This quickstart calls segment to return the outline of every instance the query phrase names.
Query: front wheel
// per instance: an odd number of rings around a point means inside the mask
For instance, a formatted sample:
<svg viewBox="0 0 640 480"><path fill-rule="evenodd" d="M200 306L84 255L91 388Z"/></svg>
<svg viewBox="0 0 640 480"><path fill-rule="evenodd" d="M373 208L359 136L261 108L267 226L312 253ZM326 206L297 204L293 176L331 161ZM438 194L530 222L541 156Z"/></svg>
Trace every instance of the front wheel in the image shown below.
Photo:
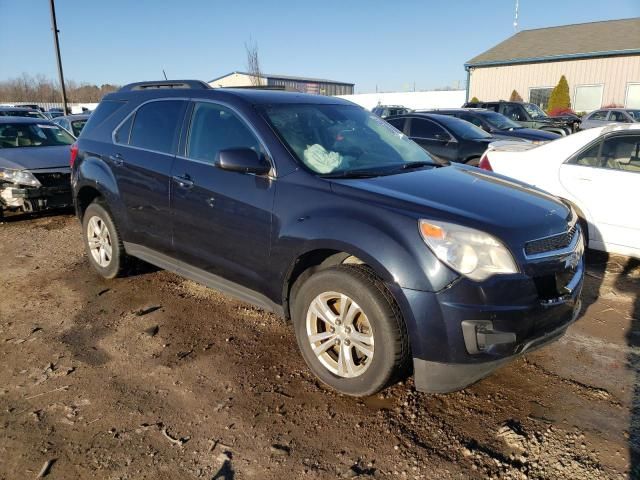
<svg viewBox="0 0 640 480"><path fill-rule="evenodd" d="M311 276L297 289L293 302L293 319L297 341L303 357L309 367L320 380L341 393L357 397L371 395L383 389L403 372L410 358L407 333L397 305L383 283L366 267L358 265L343 265L322 270Z"/></svg>

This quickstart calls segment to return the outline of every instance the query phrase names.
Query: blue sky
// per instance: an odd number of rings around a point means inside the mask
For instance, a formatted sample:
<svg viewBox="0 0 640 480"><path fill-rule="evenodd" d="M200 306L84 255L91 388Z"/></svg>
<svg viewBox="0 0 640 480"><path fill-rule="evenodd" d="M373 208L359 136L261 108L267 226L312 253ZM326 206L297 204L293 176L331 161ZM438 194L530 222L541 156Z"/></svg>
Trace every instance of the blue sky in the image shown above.
<svg viewBox="0 0 640 480"><path fill-rule="evenodd" d="M79 82L123 84L127 82L162 78L163 67L170 78L195 78L208 80L232 71L245 69L246 59L244 43L252 38L259 46L263 72L326 78L356 83L356 92L391 91L414 89L427 89L464 82L464 62L513 34L514 0L383 1L350 0L298 1L202 0L163 1L159 0L57 0L56 4L65 77ZM48 0L0 0L0 80L27 74L57 76L50 23ZM640 16L640 0L520 0L520 29Z"/></svg>

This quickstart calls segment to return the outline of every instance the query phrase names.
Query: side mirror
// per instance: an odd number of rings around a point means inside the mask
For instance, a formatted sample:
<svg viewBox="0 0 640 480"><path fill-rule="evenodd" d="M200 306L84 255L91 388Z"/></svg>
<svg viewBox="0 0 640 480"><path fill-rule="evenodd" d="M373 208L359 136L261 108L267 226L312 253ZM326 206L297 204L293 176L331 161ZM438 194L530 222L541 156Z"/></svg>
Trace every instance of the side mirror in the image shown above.
<svg viewBox="0 0 640 480"><path fill-rule="evenodd" d="M250 148L232 148L219 151L214 163L216 167L225 170L243 173L249 173L259 175L267 174L271 168L270 164L260 155Z"/></svg>

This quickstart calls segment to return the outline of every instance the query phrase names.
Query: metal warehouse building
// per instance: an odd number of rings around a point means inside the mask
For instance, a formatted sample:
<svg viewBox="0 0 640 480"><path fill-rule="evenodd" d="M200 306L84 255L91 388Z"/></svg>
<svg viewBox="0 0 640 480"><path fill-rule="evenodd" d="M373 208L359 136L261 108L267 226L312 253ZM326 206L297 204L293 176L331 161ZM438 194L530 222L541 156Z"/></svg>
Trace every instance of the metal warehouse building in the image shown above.
<svg viewBox="0 0 640 480"><path fill-rule="evenodd" d="M279 88L290 91L296 91L304 93L316 94L332 96L353 94L354 90L354 84L323 79L299 77L280 75L262 74L259 79L259 84L256 80L256 76L249 73L235 71L226 75L214 79L207 82L213 87L249 87L257 84L268 87Z"/></svg>
<svg viewBox="0 0 640 480"><path fill-rule="evenodd" d="M570 90L571 104L574 111L590 111L613 104L640 109L640 18L633 18L562 26L521 31L494 47L468 61L465 65L468 75L467 99L476 97L482 101L508 100L514 88L524 100L546 108L551 91L563 74L567 78Z"/></svg>

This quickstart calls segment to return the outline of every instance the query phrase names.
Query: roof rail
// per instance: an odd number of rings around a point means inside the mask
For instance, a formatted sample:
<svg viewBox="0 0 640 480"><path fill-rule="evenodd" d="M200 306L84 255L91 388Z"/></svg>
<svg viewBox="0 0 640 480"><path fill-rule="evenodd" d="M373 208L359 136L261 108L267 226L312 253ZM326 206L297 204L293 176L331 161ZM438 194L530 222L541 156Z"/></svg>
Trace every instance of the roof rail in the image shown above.
<svg viewBox="0 0 640 480"><path fill-rule="evenodd" d="M165 80L163 81L150 81L131 83L120 88L119 92L140 90L161 89L210 89L211 87L206 83L199 80Z"/></svg>

